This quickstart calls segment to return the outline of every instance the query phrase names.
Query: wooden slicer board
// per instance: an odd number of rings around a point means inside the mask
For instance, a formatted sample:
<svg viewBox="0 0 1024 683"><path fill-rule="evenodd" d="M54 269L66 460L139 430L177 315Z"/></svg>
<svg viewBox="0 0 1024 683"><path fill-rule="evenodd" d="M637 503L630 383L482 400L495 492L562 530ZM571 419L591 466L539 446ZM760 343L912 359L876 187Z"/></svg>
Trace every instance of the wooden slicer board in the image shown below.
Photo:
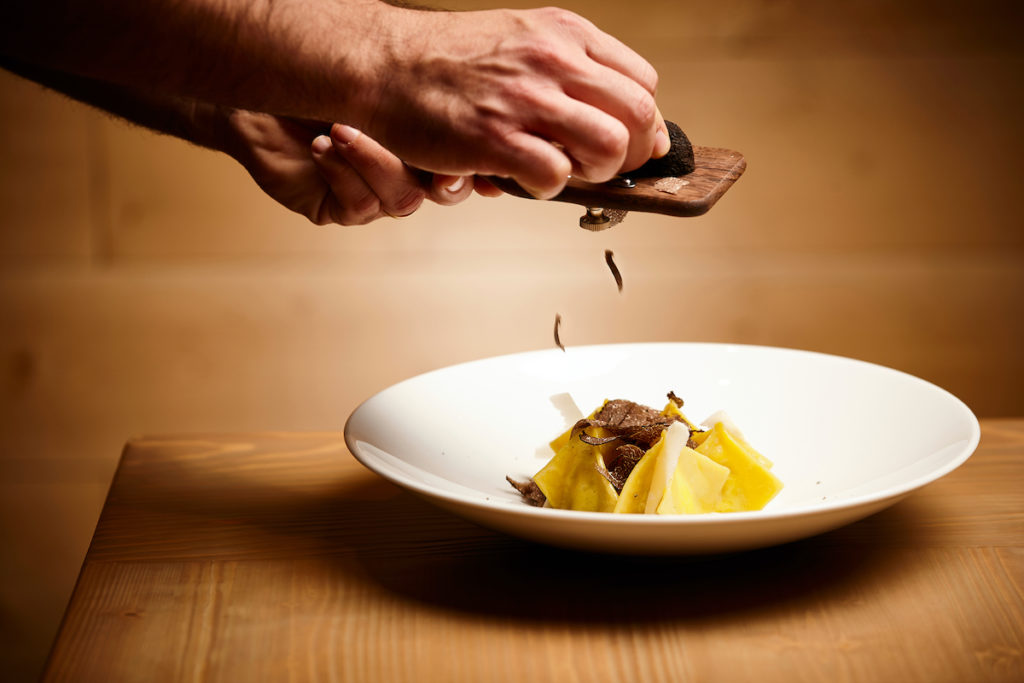
<svg viewBox="0 0 1024 683"><path fill-rule="evenodd" d="M635 187L627 188L613 182L596 184L570 178L564 190L551 200L589 207L658 213L678 217L693 217L705 214L743 173L747 162L739 152L721 148L705 147L694 147L695 171L679 178L683 183L676 192L667 192L654 186L663 178L643 178L635 180ZM525 198L534 198L530 194L511 179L494 177L487 178L506 193Z"/></svg>

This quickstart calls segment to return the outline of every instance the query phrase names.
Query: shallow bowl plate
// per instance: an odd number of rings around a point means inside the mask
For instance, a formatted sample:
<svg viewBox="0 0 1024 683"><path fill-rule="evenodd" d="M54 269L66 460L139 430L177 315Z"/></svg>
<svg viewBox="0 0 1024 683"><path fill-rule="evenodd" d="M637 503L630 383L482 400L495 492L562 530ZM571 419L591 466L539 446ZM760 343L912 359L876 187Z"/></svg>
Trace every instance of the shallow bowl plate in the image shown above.
<svg viewBox="0 0 1024 683"><path fill-rule="evenodd" d="M345 437L349 449L363 465L394 483L464 518L511 535L558 546L623 554L688 554L729 552L777 544L807 537L853 522L885 508L958 467L974 452L981 434L977 420L965 404L945 390L906 373L857 360L799 350L727 344L651 343L574 347L522 353L465 363L417 376L382 391L359 406L346 422ZM553 454L546 444L576 419L565 407L565 393L587 414L608 398L625 398L661 408L670 389L685 400L684 412L695 422L720 409L727 411L753 446L775 463L773 471L786 486L762 511L681 516L621 515L530 507L505 481L506 474L523 480L537 472Z"/></svg>

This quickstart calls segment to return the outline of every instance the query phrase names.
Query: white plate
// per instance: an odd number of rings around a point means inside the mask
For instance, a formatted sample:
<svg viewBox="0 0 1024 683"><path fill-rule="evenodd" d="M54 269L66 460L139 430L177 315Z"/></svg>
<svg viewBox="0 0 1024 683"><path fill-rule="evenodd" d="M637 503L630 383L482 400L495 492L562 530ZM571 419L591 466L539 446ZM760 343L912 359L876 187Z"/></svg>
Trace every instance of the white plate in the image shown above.
<svg viewBox="0 0 1024 683"><path fill-rule="evenodd" d="M614 553L671 554L727 552L777 544L821 533L875 513L955 469L972 454L981 435L976 417L959 399L933 384L901 372L860 361L805 351L728 344L661 343L593 346L530 352L466 363L424 374L396 384L364 402L350 417L345 428L346 443L357 459L372 471L446 509L482 525L520 537L559 546ZM587 414L607 398L625 398L661 408L670 389L685 400L684 413L696 421L721 408L727 411L755 447L775 463L773 470L786 487L763 511L671 516L579 512L530 507L506 482L504 477L529 478L552 456L545 444L572 423L550 399L566 391Z"/></svg>

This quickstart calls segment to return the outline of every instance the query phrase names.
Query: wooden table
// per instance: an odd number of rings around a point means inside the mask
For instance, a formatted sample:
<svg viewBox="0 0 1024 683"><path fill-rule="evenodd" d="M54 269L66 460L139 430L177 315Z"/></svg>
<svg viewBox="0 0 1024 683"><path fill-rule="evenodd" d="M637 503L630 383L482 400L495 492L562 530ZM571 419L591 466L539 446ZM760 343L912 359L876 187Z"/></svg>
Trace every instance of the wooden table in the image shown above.
<svg viewBox="0 0 1024 683"><path fill-rule="evenodd" d="M44 675L46 681L724 681L1022 681L1024 672L1024 420L984 420L980 449L962 468L884 512L835 532L781 547L724 557L661 559L605 557L551 549L491 533L436 509L363 469L349 454L339 433L143 438L128 443Z"/></svg>

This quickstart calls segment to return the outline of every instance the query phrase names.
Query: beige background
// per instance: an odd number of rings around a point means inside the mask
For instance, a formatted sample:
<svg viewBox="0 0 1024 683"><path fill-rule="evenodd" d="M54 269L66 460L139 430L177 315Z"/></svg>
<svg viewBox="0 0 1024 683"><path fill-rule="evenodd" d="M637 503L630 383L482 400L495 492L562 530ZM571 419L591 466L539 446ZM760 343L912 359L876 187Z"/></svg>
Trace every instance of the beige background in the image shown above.
<svg viewBox="0 0 1024 683"><path fill-rule="evenodd" d="M7 74L0 77L0 656L6 680L33 680L46 656L126 437L143 433L283 429L339 430L358 401L406 376L459 361L550 346L554 313L563 315L562 340L571 345L620 341L699 340L781 345L846 355L906 370L959 394L980 416L1023 416L1024 242L1020 205L1024 104L1020 10L1012 2L676 2L564 2L639 50L660 70L660 108L699 144L734 148L747 155L749 171L710 214L696 220L634 214L610 233L589 234L575 228L578 208L511 198L471 200L455 208L425 207L412 217L359 228L316 228L266 199L232 160L119 123ZM603 249L613 248L627 287L620 297L603 262ZM490 3L465 0L448 8L486 7Z"/></svg>

